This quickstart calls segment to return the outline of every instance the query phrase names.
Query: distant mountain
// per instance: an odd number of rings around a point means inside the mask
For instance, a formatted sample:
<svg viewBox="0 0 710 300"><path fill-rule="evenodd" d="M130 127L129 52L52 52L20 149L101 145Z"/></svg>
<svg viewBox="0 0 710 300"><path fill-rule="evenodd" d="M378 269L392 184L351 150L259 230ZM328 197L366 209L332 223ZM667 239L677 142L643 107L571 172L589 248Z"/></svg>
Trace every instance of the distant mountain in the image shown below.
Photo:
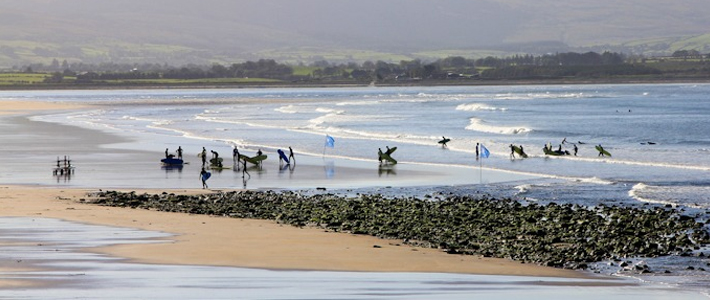
<svg viewBox="0 0 710 300"><path fill-rule="evenodd" d="M393 60L417 58L429 59L452 53L466 53L474 55L539 51L543 52L604 48L622 49L642 53L669 53L684 45L703 52L709 52L706 34L710 33L710 7L705 0L680 0L671 2L659 0L570 0L566 1L546 0L304 0L152 0L148 1L130 0L110 1L92 0L24 0L0 2L0 67L37 62L49 62L53 59L89 62L150 62L176 64L217 62L224 63L264 57L292 61L335 60Z"/></svg>

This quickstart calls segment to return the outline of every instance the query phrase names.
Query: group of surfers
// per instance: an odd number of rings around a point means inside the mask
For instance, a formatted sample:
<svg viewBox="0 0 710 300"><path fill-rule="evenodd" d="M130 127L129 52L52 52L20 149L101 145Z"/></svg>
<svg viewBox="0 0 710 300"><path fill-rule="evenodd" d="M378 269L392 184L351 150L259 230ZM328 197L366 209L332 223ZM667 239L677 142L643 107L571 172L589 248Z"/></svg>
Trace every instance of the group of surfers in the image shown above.
<svg viewBox="0 0 710 300"><path fill-rule="evenodd" d="M203 188L208 188L207 181L211 175L206 169L207 161L207 151L205 147L202 147L202 151L197 155L201 158L202 166L200 173L200 178L202 182ZM247 157L240 154L238 149L234 146L232 153L235 166L237 166L241 159L243 177L245 175L249 175L247 169L247 162L250 158ZM292 161L295 165L295 156L292 147L288 146L289 154L287 157L281 149L278 149L280 165L284 161L289 165ZM218 169L224 168L222 163L223 159L219 157L219 153L213 150L210 150L212 156L210 160L210 167ZM165 149L165 159L176 159L180 160L179 164L182 165L183 154L183 150L180 145L176 151L177 155L170 153L168 148ZM267 157L262 157L263 153L261 149L258 149L255 157L250 160L253 162L259 163Z"/></svg>
<svg viewBox="0 0 710 300"><path fill-rule="evenodd" d="M543 146L543 152L547 155L571 155L568 150L563 150L562 147L563 144L569 144L565 137L559 146L557 150L553 150L551 142ZM517 153L520 157L527 158L527 155L524 151L524 147L521 145L517 145L510 144L510 148L511 150L510 155L511 159L515 159ZM604 157L606 156L610 156L609 152L605 151L601 144L595 146L595 147L599 153L598 156ZM438 143L444 148L448 148L447 143L452 140L442 135L442 139ZM579 148L578 148L577 144L586 144L583 142L579 141L576 143L571 143L573 147L573 155L577 156ZM476 158L478 161L479 155L479 143L476 143L475 152L476 150Z"/></svg>

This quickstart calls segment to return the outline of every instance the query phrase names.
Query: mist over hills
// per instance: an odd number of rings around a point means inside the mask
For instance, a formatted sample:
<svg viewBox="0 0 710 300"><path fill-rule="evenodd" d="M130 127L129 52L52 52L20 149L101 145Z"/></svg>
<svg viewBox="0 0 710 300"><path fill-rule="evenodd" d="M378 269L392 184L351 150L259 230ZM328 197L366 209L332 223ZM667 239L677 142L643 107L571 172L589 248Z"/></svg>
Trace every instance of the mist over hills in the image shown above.
<svg viewBox="0 0 710 300"><path fill-rule="evenodd" d="M432 59L449 55L480 56L521 52L550 52L574 49L610 49L616 51L661 54L687 47L706 53L710 51L710 8L704 0L682 0L671 2L656 0L571 0L565 1L543 0L435 0L242 0L238 1L220 0L199 1L191 0L112 1L104 0L24 0L0 2L0 67L36 62L47 62L53 59L89 62L149 62L174 64L224 62L263 58L295 62L307 62L320 59L361 61L368 60Z"/></svg>

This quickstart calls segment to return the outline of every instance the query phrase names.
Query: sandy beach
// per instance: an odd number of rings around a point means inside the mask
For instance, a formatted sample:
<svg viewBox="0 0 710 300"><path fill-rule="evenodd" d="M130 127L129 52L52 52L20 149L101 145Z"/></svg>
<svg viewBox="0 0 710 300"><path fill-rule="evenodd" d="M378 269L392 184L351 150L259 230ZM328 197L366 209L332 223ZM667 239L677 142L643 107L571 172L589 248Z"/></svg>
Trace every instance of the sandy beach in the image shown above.
<svg viewBox="0 0 710 300"><path fill-rule="evenodd" d="M3 216L20 216L57 218L85 223L137 228L172 233L176 236L165 243L145 245L123 245L95 250L105 253L148 263L210 265L276 269L311 270L419 272L434 272L564 277L573 278L588 277L579 272L522 264L508 260L446 254L439 250L418 248L402 245L399 241L378 239L373 237L324 232L318 229L284 226L268 221L167 213L95 206L80 203L80 199L85 199L87 192L108 188L99 183L92 187L75 187L70 184L53 185L45 179L37 179L41 186L7 185L0 189L0 203ZM81 109L81 107L49 103L0 102L4 123L18 128L11 134L6 132L6 140L14 136L16 140L11 147L16 148L14 161L23 160L22 155L47 155L48 149L75 157L82 154L91 155L101 151L104 157L129 156L148 160L153 154L102 147L101 145L127 141L101 132L66 126L49 125L26 120L27 115L55 110ZM200 193L206 191L198 189L160 189L142 191L153 192ZM29 172L30 175L11 175L31 182L35 172ZM16 137L24 131L43 138ZM354 169L346 172L356 174L361 171ZM48 163L42 172L49 174ZM194 187L198 187L197 182L190 177ZM114 177L108 176L110 180L121 181Z"/></svg>

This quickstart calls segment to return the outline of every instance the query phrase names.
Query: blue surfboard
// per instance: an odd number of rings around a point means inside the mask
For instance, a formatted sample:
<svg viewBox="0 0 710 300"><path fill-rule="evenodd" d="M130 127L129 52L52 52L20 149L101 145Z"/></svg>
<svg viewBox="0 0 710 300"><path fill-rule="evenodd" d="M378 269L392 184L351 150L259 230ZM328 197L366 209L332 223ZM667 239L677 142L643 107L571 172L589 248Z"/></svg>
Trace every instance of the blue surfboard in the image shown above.
<svg viewBox="0 0 710 300"><path fill-rule="evenodd" d="M281 159L282 159L287 163L285 164L289 164L290 163L288 158L285 154L281 149L278 149L277 151Z"/></svg>
<svg viewBox="0 0 710 300"><path fill-rule="evenodd" d="M210 172L206 172L206 173L202 175L203 182L204 181L206 181L211 177L211 173Z"/></svg>

